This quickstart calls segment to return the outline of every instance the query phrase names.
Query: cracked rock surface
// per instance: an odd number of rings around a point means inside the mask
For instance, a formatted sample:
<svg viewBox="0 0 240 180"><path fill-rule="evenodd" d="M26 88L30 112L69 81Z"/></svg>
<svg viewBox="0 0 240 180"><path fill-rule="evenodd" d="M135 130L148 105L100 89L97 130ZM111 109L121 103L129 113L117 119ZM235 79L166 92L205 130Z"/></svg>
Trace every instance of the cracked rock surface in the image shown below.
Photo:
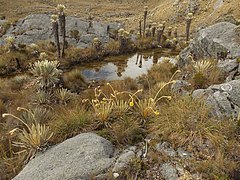
<svg viewBox="0 0 240 180"><path fill-rule="evenodd" d="M238 41L239 35L236 30L240 27L238 26L228 22L220 22L199 31L196 36L187 48L184 49L180 54L180 60L179 64L180 66L184 66L185 65L189 55L193 54L195 59L210 58L215 58L217 57L217 53L230 51L232 59L240 56L240 42Z"/></svg>
<svg viewBox="0 0 240 180"><path fill-rule="evenodd" d="M231 116L237 117L239 111L240 105L240 90L239 92L240 86L240 80L233 80L226 83L221 84L217 85L213 85L206 89L199 89L194 91L193 93L193 97L195 97L199 98L203 97L205 98L208 105L210 105L212 115L222 118L226 117L228 118L233 117Z"/></svg>

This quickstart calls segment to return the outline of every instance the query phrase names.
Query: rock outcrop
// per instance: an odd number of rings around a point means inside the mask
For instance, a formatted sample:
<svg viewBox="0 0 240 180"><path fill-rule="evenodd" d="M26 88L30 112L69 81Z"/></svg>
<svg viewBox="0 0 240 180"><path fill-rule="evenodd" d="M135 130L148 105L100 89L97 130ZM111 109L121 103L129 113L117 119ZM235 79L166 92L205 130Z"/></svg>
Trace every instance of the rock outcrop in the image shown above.
<svg viewBox="0 0 240 180"><path fill-rule="evenodd" d="M220 118L225 118L237 117L238 113L240 109L240 90L239 92L240 86L240 80L234 80L229 82L217 85L213 85L206 89L199 89L194 91L193 93L193 97L202 98L202 97L206 99L206 103L211 107L211 114Z"/></svg>
<svg viewBox="0 0 240 180"><path fill-rule="evenodd" d="M8 36L13 36L16 38L16 42L19 43L26 44L35 43L39 41L45 40L49 40L53 41L54 38L52 34L52 27L50 17L50 15L44 14L33 14L35 15L30 15L24 18L19 20L16 24L12 25L11 27L1 39L0 37L0 45L4 44L4 39ZM121 24L115 23L111 23L107 24L93 21L91 26L89 26L89 21L83 20L76 17L66 16L66 28L67 32L66 34L68 43L80 48L84 48L89 46L92 42L93 38L97 37L104 43L108 42L109 38L107 32L107 25L112 29L117 29L121 27Z"/></svg>
<svg viewBox="0 0 240 180"><path fill-rule="evenodd" d="M114 151L114 147L110 142L103 138L95 134L91 133L83 133L65 141L49 149L43 153L39 154L25 166L25 168L13 179L16 180L58 180L63 179L67 180L69 179L74 180L91 179L89 178L103 173L114 164L114 158L112 158Z"/></svg>
<svg viewBox="0 0 240 180"><path fill-rule="evenodd" d="M217 58L217 54L221 53L224 54L228 51L230 51L230 55L232 59L233 58L240 57L240 40L239 42L240 35L237 30L240 27L228 22L221 22L216 24L215 24L199 31L195 38L193 40L188 47L183 50L180 54L180 58L179 65L183 67L186 63L189 56L190 55L194 57L194 59L209 58Z"/></svg>

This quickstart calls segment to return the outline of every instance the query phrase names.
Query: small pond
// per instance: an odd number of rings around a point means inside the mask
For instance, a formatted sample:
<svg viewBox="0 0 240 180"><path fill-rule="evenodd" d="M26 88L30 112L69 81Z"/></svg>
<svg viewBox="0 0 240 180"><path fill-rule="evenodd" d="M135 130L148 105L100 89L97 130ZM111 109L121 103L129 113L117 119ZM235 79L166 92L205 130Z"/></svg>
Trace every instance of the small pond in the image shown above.
<svg viewBox="0 0 240 180"><path fill-rule="evenodd" d="M106 58L102 61L95 62L84 65L79 66L72 70L79 70L83 76L84 76L87 81L98 80L105 80L110 81L115 80L119 80L123 79L127 77L136 78L141 75L146 74L149 69L155 64L159 63L163 58L164 57L171 57L175 56L179 53L177 52L173 52L169 50L165 49L155 49L155 50L143 52L139 52L134 54L120 56L110 57Z"/></svg>

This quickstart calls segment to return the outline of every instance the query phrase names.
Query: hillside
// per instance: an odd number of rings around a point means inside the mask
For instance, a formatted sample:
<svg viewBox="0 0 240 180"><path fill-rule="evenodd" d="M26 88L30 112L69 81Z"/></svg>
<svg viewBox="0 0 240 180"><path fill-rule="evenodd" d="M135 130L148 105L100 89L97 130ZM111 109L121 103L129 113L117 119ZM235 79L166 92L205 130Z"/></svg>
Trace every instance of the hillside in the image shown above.
<svg viewBox="0 0 240 180"><path fill-rule="evenodd" d="M168 24L176 24L181 27L183 26L185 13L186 14L190 8L190 11L195 11L195 20L193 24L194 27L209 25L227 15L229 16L228 20L239 19L240 15L238 8L240 4L239 0L233 0L229 1L217 0L204 1L194 0L160 0L162 1L154 0L112 0L104 1L100 0L96 1L92 0L85 1L81 0L32 0L15 0L10 2L6 0L0 0L0 16L5 16L9 19L16 19L30 14L43 13L53 13L57 4L65 4L67 8L67 14L79 17L86 18L91 14L93 15L96 20L107 21L119 21L125 24L129 29L138 27L139 18L141 17L144 6L148 6L150 11L149 16L149 20L160 22L164 20L168 22Z"/></svg>

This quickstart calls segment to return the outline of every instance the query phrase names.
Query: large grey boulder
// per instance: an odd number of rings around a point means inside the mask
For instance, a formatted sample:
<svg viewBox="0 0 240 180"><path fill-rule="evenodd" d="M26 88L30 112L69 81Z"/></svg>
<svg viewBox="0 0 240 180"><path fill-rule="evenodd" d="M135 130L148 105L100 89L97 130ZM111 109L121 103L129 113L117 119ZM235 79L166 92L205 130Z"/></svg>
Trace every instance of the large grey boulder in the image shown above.
<svg viewBox="0 0 240 180"><path fill-rule="evenodd" d="M105 172L114 162L114 158L110 158L113 156L114 148L110 142L103 138L95 134L91 133L83 133L65 141L49 149L45 152L37 155L37 157L30 161L25 167L14 179L15 180L58 180L62 179L67 180L75 180L90 179L91 176L100 174Z"/></svg>
<svg viewBox="0 0 240 180"><path fill-rule="evenodd" d="M12 26L2 38L0 38L0 45L4 44L4 39L8 36L13 36L16 38L16 42L19 43L29 44L44 40L49 40L54 41L54 38L52 34L52 27L50 17L50 15L44 14L33 14L19 20L16 24ZM108 24L111 29L117 29L121 27L121 24L115 23L104 23L93 21L92 23L92 27L89 28L89 22L76 17L66 16L66 36L67 36L66 40L71 44L80 48L85 48L91 44L94 37L98 37L103 43L108 43L109 39L107 32L107 28ZM79 31L80 38L71 37L71 33L75 30Z"/></svg>
<svg viewBox="0 0 240 180"><path fill-rule="evenodd" d="M240 27L228 22L222 22L215 24L199 31L194 39L187 48L184 49L180 54L180 61L179 65L182 66L185 64L190 54L193 54L196 59L207 58L216 58L218 53L230 51L231 57L233 58L240 57L240 40L239 42L240 35L238 31L239 28Z"/></svg>
<svg viewBox="0 0 240 180"><path fill-rule="evenodd" d="M217 65L218 67L219 68L224 72L228 74L235 70L237 70L239 66L239 63L235 60L237 59L227 59L224 61L219 61Z"/></svg>
<svg viewBox="0 0 240 180"><path fill-rule="evenodd" d="M240 90L239 92L240 86L240 80L234 80L229 82L217 85L210 86L209 88L205 89L199 89L194 91L192 95L193 95L193 97L201 98L205 98L207 104L211 107L211 114L220 118L224 118L237 117L238 113L240 109Z"/></svg>

